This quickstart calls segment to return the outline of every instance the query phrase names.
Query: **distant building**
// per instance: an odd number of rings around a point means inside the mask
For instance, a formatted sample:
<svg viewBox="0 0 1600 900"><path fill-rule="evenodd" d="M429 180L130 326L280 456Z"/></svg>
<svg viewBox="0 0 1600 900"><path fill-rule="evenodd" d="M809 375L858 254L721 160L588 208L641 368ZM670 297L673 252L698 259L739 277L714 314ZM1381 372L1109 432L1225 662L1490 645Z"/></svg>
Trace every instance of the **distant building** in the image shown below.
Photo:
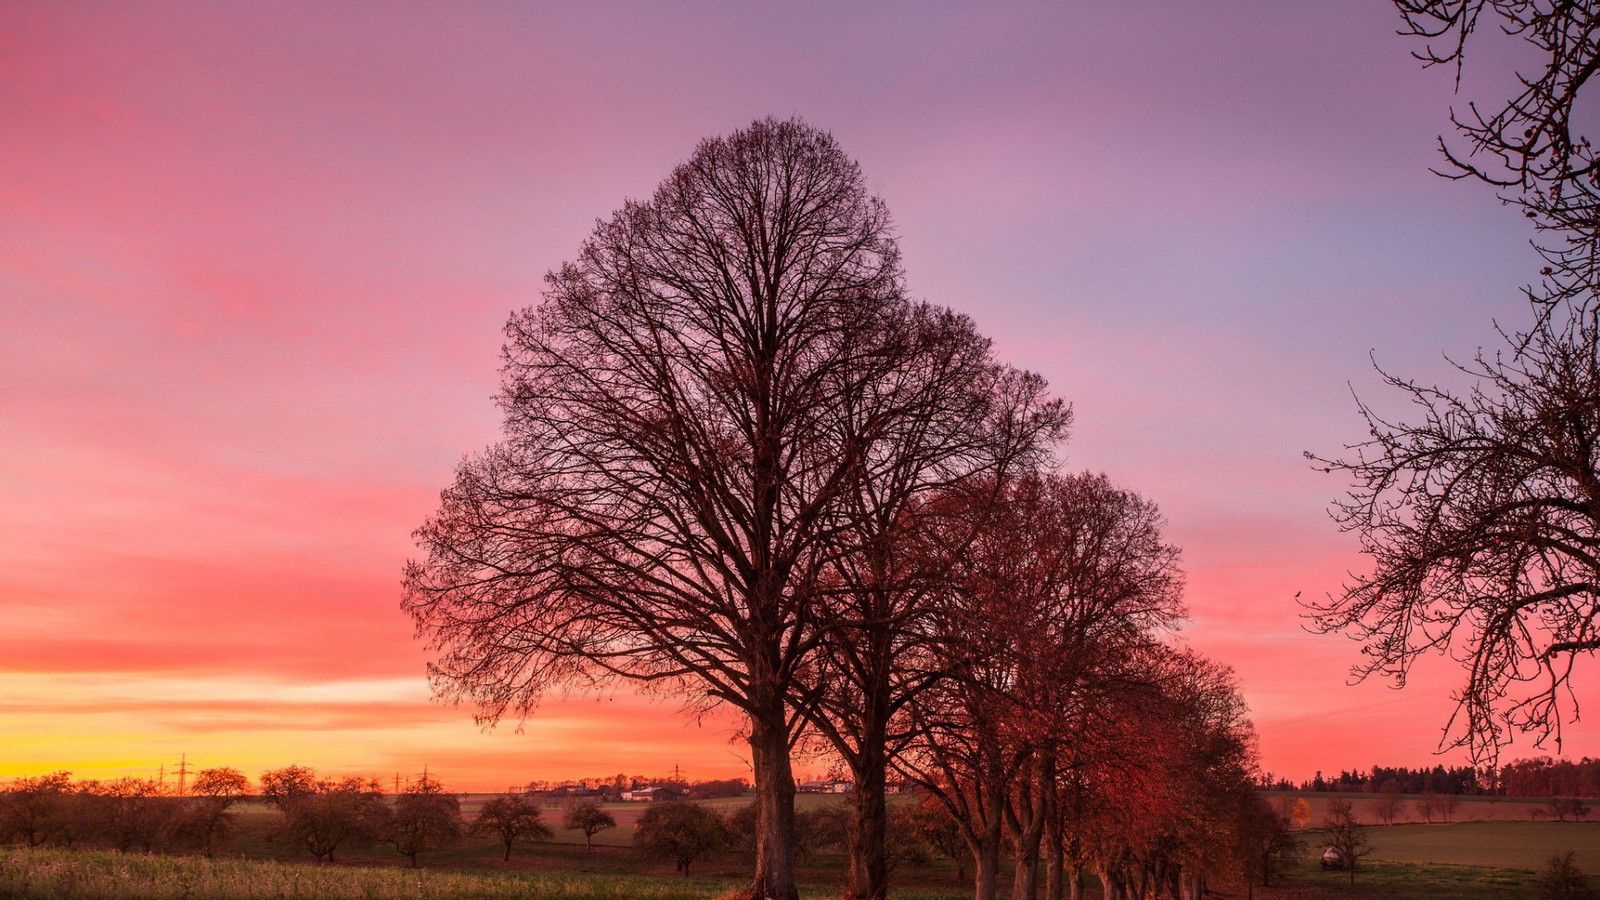
<svg viewBox="0 0 1600 900"><path fill-rule="evenodd" d="M798 791L804 793L822 793L839 794L850 793L853 789L853 782L845 780L828 780L824 781L808 781L798 784Z"/></svg>
<svg viewBox="0 0 1600 900"><path fill-rule="evenodd" d="M545 791L539 792L530 792L551 799L594 799L602 797L602 792L597 789L590 788L580 784L573 784L569 783L553 787Z"/></svg>
<svg viewBox="0 0 1600 900"><path fill-rule="evenodd" d="M673 799L677 798L677 792L670 789L654 786L650 786L621 792L621 800L629 802L651 802L660 800Z"/></svg>

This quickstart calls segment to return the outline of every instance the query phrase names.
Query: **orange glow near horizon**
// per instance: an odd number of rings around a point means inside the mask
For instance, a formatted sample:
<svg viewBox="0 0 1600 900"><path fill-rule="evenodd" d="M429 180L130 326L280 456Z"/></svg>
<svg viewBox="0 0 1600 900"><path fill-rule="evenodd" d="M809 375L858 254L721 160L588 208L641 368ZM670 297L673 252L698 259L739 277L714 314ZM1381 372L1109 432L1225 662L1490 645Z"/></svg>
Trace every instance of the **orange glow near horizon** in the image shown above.
<svg viewBox="0 0 1600 900"><path fill-rule="evenodd" d="M468 711L429 703L426 686L416 679L292 685L263 682L211 682L199 689L166 679L110 676L51 678L4 677L0 685L10 699L0 710L8 724L6 777L28 777L65 769L78 778L158 777L163 767L170 773L182 755L194 769L233 766L254 779L263 771L292 764L307 765L329 776L413 777L425 767L454 790L488 792L537 780L563 780L621 774L663 777L676 767L695 780L748 776L748 763L740 753L735 719L717 713L697 723L685 721L670 701L659 702L627 692L547 701L519 732L515 722L484 730L472 724Z"/></svg>

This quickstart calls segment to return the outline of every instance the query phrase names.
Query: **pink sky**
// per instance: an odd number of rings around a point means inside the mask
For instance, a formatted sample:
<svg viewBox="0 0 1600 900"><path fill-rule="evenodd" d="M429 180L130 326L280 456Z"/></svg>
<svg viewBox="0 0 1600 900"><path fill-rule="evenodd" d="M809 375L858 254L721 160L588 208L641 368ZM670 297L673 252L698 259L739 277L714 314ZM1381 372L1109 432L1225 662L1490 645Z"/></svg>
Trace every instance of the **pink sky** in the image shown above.
<svg viewBox="0 0 1600 900"><path fill-rule="evenodd" d="M835 133L894 211L914 292L972 315L1014 363L1042 372L1078 414L1065 465L1103 471L1161 504L1189 571L1190 643L1237 669L1260 732L1264 768L1293 777L1375 764L1432 764L1455 671L1430 662L1405 691L1345 683L1355 644L1303 632L1294 593L1323 596L1363 563L1324 512L1342 486L1300 459L1361 437L1350 391L1384 402L1367 356L1426 379L1450 377L1440 352L1464 356L1491 338L1490 318L1520 322L1519 287L1536 268L1520 221L1483 190L1427 174L1451 98L1449 72L1420 70L1385 3L915 5L596 4L582 11L515 4L91 4L16 2L0 12L0 590L0 779L66 767L84 776L147 775L179 758L258 771L296 761L335 773L431 770L459 790L608 772L718 777L745 771L727 722L684 723L675 704L616 694L551 701L523 732L478 730L468 712L429 703L422 653L397 605L400 568L458 457L495 440L499 329L512 309L538 301L543 273L572 256L596 219L650 190L704 138L768 115L799 115ZM1600 729L1570 728L1566 752L1600 756Z"/></svg>

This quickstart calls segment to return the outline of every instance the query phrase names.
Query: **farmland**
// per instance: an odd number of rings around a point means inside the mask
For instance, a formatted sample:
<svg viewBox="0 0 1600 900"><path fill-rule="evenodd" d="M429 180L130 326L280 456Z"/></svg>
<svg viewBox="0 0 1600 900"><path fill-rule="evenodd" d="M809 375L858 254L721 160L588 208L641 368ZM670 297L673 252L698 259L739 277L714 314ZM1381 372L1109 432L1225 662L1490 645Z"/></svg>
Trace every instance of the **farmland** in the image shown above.
<svg viewBox="0 0 1600 900"><path fill-rule="evenodd" d="M264 832L277 813L256 802L239 806L239 827L224 859L120 853L101 850L21 849L0 850L0 898L121 898L125 900L207 897L234 900L262 898L487 898L535 896L553 898L702 898L728 895L746 880L749 859L733 852L700 865L692 878L674 875L670 865L642 858L630 846L635 824L644 804L606 803L619 826L596 834L594 851L585 850L581 833L555 828L555 842L519 847L508 864L500 861L500 849L487 839L471 838L457 846L424 854L420 871L404 868L404 859L378 845L340 855L341 865L316 866L293 848L268 843ZM1552 854L1572 850L1581 869L1600 874L1600 824L1529 821L1525 808L1520 820L1374 826L1366 829L1375 854L1360 865L1353 890L1343 872L1321 870L1312 857L1320 847L1320 831L1304 832L1306 858L1294 863L1278 885L1256 891L1257 897L1308 900L1324 898L1531 897L1534 877ZM970 896L948 860L933 860L896 871L894 896L908 900L953 900ZM837 849L811 854L800 867L803 898L838 897L843 856ZM1491 811L1509 817L1519 811L1515 802L1463 806L1463 814ZM463 812L469 820L489 797L469 794L462 801ZM802 807L817 808L841 801L834 797L802 796ZM727 814L746 801L729 798L711 803ZM546 821L559 821L558 807L546 809Z"/></svg>

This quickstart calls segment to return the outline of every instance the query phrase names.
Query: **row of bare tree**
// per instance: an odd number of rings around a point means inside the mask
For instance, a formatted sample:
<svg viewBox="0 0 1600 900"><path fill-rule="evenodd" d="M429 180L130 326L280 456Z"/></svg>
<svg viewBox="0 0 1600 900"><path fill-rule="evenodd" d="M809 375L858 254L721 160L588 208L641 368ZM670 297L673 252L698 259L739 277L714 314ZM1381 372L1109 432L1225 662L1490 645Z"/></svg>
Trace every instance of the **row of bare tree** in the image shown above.
<svg viewBox="0 0 1600 900"><path fill-rule="evenodd" d="M1234 847L1210 831L1245 803L1254 758L1243 710L1226 670L1162 643L1182 613L1176 550L1164 542L1155 504L1096 475L1057 475L1051 458L1072 417L1039 376L1004 365L968 317L909 298L887 211L831 136L799 121L767 121L703 144L647 201L630 201L585 241L576 260L551 273L543 302L511 317L503 358L504 440L463 461L437 512L414 535L424 556L407 567L402 604L435 654L430 673L440 696L475 706L481 722L529 716L549 690L581 690L620 677L686 698L690 713L723 704L743 712L756 797L754 898L796 898L793 751L811 741L834 753L855 784L847 896L882 899L888 890L886 781L892 771L923 784L957 820L977 866L977 897L993 897L1003 842L1019 857L1017 897L1034 897L1041 856L1051 897L1091 860L1109 883L1199 884Z"/></svg>

